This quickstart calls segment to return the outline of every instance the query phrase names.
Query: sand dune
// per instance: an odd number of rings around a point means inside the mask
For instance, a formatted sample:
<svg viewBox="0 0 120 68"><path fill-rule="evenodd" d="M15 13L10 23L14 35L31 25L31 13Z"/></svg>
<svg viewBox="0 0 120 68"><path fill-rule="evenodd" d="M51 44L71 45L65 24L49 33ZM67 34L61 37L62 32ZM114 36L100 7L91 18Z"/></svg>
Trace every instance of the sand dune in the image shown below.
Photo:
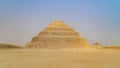
<svg viewBox="0 0 120 68"><path fill-rule="evenodd" d="M0 49L0 68L120 68L120 50L116 49L97 49L93 48L95 49L85 48L87 49Z"/></svg>

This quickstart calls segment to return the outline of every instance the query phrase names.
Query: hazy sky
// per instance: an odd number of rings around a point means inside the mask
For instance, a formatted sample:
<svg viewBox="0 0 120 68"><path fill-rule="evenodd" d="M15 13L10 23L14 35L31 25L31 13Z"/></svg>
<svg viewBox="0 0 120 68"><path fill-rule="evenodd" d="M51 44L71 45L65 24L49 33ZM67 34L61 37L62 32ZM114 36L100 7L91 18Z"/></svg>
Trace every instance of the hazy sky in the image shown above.
<svg viewBox="0 0 120 68"><path fill-rule="evenodd" d="M79 32L81 36L85 37L88 42L88 43L92 44L97 41L104 45L107 45L120 44L120 0L0 0L0 43L20 44L24 44L32 39L33 36L35 36L41 31L49 24L53 21L56 20L62 20L64 21L72 27L78 32Z"/></svg>

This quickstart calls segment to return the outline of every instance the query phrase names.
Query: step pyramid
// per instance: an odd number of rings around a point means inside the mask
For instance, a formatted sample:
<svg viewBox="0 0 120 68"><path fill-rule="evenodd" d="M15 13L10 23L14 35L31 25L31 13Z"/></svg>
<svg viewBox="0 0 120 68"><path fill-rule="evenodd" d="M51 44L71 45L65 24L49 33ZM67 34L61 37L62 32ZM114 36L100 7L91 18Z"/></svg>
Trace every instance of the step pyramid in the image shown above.
<svg viewBox="0 0 120 68"><path fill-rule="evenodd" d="M55 21L54 21L50 24L42 31L36 36L32 38L31 42L27 43L25 47L30 48L76 48L83 47L87 47L88 45L85 39L78 34L80 33L75 32L75 30L62 21L58 20L57 20Z"/></svg>

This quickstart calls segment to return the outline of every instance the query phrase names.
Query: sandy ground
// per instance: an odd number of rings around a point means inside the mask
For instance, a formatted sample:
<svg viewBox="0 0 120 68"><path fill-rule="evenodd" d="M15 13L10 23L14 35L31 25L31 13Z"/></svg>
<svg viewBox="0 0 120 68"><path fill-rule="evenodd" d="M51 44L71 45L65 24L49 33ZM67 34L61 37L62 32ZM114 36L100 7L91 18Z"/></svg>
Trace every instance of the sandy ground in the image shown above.
<svg viewBox="0 0 120 68"><path fill-rule="evenodd" d="M120 68L120 50L116 49L0 49L0 68Z"/></svg>

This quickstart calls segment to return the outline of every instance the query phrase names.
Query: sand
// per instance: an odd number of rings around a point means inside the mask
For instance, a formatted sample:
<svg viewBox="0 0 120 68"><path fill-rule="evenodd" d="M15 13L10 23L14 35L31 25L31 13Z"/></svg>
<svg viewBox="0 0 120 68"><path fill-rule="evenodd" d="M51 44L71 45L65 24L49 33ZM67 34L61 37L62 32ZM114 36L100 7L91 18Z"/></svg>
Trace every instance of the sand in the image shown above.
<svg viewBox="0 0 120 68"><path fill-rule="evenodd" d="M118 49L91 49L85 48L87 49L0 49L0 68L120 68L120 50Z"/></svg>

